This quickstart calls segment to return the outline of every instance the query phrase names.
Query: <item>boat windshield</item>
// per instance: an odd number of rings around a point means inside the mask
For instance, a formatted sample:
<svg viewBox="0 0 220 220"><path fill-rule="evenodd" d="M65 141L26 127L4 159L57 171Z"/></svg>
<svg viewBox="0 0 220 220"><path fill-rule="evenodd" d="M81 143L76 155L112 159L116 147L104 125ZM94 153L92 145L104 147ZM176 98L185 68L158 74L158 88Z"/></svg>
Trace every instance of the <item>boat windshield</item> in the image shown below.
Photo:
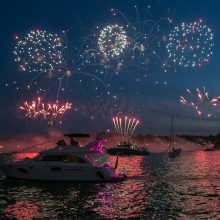
<svg viewBox="0 0 220 220"><path fill-rule="evenodd" d="M85 154L85 158L92 164L96 166L97 165L103 164L103 162L105 162L103 157L98 154Z"/></svg>

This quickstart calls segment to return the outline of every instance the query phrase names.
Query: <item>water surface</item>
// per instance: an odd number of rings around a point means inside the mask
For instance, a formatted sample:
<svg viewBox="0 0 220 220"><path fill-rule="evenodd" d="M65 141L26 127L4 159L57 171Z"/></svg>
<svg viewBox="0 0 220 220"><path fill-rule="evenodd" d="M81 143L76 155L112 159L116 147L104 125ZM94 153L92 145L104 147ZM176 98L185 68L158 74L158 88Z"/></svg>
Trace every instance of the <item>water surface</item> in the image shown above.
<svg viewBox="0 0 220 220"><path fill-rule="evenodd" d="M149 156L140 156L120 157L119 160L118 172L124 172L129 176L127 180L118 183L86 184L52 183L46 183L18 181L6 181L2 178L0 181L0 219L99 219L122 218L157 219L220 219L220 151L212 152L197 151L197 152L183 152L180 157L174 158L170 158L165 154L153 154ZM114 164L116 157L108 157L109 162Z"/></svg>

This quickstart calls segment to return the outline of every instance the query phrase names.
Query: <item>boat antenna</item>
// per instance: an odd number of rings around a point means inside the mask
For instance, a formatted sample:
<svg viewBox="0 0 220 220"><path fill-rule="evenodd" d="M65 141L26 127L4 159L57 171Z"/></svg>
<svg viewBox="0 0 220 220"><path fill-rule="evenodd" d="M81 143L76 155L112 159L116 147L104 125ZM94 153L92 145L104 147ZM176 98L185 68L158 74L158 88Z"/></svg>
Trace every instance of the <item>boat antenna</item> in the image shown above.
<svg viewBox="0 0 220 220"><path fill-rule="evenodd" d="M118 166L118 162L119 154L118 152L115 164L115 168L116 170Z"/></svg>
<svg viewBox="0 0 220 220"><path fill-rule="evenodd" d="M173 145L173 131L174 133L173 128L173 124L174 120L173 115L172 113L171 120L171 124L170 133L170 137L169 150L171 150L171 146Z"/></svg>

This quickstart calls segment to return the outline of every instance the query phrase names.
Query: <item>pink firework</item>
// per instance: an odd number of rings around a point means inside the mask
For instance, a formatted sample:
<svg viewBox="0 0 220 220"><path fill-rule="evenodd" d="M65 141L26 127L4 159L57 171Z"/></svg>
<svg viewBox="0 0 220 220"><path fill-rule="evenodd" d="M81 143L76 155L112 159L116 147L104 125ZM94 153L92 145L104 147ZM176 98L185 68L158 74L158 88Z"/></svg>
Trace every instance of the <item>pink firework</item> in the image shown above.
<svg viewBox="0 0 220 220"><path fill-rule="evenodd" d="M42 98L38 97L37 99L30 102L25 102L18 108L24 112L25 116L26 117L30 118L43 119L47 121L48 121L49 124L53 125L55 121L59 120L60 124L61 122L60 120L65 113L67 111L71 109L72 104L67 102L65 104L61 105L57 102L58 103L46 103L42 102Z"/></svg>
<svg viewBox="0 0 220 220"><path fill-rule="evenodd" d="M113 117L112 121L113 121L114 126L117 133L123 135L127 136L131 136L134 132L136 128L140 122L140 121L135 118L136 117L130 117L127 116L123 117Z"/></svg>
<svg viewBox="0 0 220 220"><path fill-rule="evenodd" d="M192 108L197 116L201 117L205 117L210 118L213 114L214 110L216 110L216 107L220 105L220 96L214 97L209 97L209 94L205 87L201 90L198 88L196 88L195 92L191 92L189 89L185 90L187 91L187 95L186 97L180 96L180 103L184 105L186 105Z"/></svg>

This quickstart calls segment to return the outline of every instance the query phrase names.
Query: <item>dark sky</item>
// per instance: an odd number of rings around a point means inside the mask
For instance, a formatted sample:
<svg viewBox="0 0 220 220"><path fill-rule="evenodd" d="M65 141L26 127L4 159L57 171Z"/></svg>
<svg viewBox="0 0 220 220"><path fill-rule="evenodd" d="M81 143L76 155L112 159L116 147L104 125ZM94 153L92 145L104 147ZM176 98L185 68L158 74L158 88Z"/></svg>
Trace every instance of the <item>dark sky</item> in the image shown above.
<svg viewBox="0 0 220 220"><path fill-rule="evenodd" d="M220 81L219 70L220 64L219 60L220 54L220 30L219 26L220 16L219 10L220 4L218 0L203 1L199 0L185 0L137 1L119 0L115 1L101 0L60 1L56 0L39 1L1 1L0 14L1 33L0 38L0 70L1 78L0 90L1 94L0 99L0 136L37 132L45 132L51 129L57 129L61 131L101 131L113 128L111 117L116 114L121 116L127 114L134 115L142 121L136 131L138 133L169 134L170 118L173 113L175 120L175 133L211 134L219 132L220 111L216 108L211 118L201 117L196 116L195 112L188 106L179 105L179 97L186 94L187 87L193 92L197 88L201 89L205 86L211 97L220 95L219 85ZM107 77L100 76L106 85L110 84L111 90L111 96L102 95L104 89L93 90L97 87L101 88L99 82L94 82L89 78L72 75L70 79L64 81L61 87L64 91L59 97L59 103L68 101L73 103L73 109L63 117L61 125L48 126L46 122L37 119L33 120L22 117L19 106L25 100L31 100L40 94L35 93L41 88L45 89L54 85L50 91L44 95L45 101L55 101L57 97L57 91L58 85L48 78L40 77L36 80L37 86L30 91L26 89L27 85L36 74L18 71L18 64L14 62L13 49L16 43L14 38L17 34L21 38L31 30L41 29L53 33L61 33L64 29L68 34L68 41L71 48L66 60L76 60L78 55L75 51L81 48L87 36L92 33L99 34L96 27L106 24L117 24L125 25L125 20L119 16L113 17L110 12L110 8L117 8L135 25L139 25L144 20L151 19L155 21L163 17L170 17L174 22L170 25L161 25L161 32L157 33L160 38L167 37L172 28L184 22L198 21L201 17L205 24L211 28L214 34L214 50L209 63L199 68L187 68L175 66L171 63L166 73L160 68L158 64L150 55L146 58L150 61L147 68L147 77L144 77L144 71L132 68L128 57L124 58L123 70L117 75L115 68L109 68ZM159 52L163 60L167 58L165 47L166 42L162 42ZM88 66L86 72L99 75L93 67ZM95 39L86 44L91 48L95 48ZM117 96L117 108L112 109L114 97ZM209 111L209 103L202 105L204 111ZM137 6L140 20L138 22L135 6ZM119 61L113 60L110 65L114 65ZM79 87L79 80L83 79L83 83ZM156 46L152 45L155 50Z"/></svg>

